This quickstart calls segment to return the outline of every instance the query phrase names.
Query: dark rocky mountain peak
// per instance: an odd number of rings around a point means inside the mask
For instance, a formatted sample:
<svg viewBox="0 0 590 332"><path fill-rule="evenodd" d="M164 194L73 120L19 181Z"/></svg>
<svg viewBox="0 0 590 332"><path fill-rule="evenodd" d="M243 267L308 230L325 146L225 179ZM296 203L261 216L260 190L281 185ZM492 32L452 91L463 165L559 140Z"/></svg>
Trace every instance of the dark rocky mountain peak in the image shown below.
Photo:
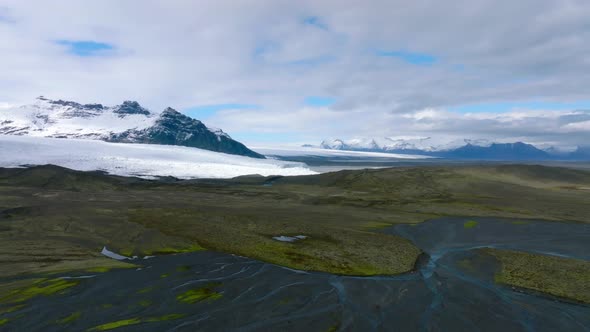
<svg viewBox="0 0 590 332"><path fill-rule="evenodd" d="M56 105L61 106L68 107L76 109L85 110L100 110L104 109L104 105L95 103L89 104L82 104L72 101L61 100L61 99L57 100L53 100L46 98L42 96L38 96L37 100L43 101L52 105Z"/></svg>
<svg viewBox="0 0 590 332"><path fill-rule="evenodd" d="M265 157L249 149L241 143L232 139L230 136L219 130L213 130L204 125L201 121L194 119L168 107L163 111L155 122L153 126L141 130L131 129L121 133L111 135L108 140L114 142L128 142L154 144L175 145L194 147L213 151L246 156L256 158L263 158Z"/></svg>
<svg viewBox="0 0 590 332"><path fill-rule="evenodd" d="M119 114L120 118L128 115L138 114L145 115L150 115L151 113L146 109L141 106L140 105L137 101L124 101L121 105L117 106L113 111L113 113Z"/></svg>

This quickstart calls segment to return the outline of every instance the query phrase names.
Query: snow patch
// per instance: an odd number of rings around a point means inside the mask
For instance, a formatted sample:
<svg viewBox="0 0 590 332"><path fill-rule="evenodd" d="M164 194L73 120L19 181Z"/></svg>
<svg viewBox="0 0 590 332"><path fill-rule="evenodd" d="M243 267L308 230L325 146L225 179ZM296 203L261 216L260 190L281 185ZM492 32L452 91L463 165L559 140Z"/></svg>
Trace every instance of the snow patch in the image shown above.
<svg viewBox="0 0 590 332"><path fill-rule="evenodd" d="M59 278L61 279L88 279L96 277L96 275L83 275L81 276L63 276Z"/></svg>
<svg viewBox="0 0 590 332"><path fill-rule="evenodd" d="M117 260L124 260L131 259L131 258L118 254L107 249L106 246L104 246L101 252L101 254L107 257Z"/></svg>
<svg viewBox="0 0 590 332"><path fill-rule="evenodd" d="M285 242L296 242L294 241L302 240L307 238L307 236L302 235L298 235L293 237L289 236L284 236L280 235L282 236L277 236L273 237L273 239L278 241Z"/></svg>
<svg viewBox="0 0 590 332"><path fill-rule="evenodd" d="M70 102L59 103L40 97L34 104L15 107L0 108L0 123L12 121L0 127L0 133L26 135L41 137L73 137L93 139L103 139L111 134L125 131L129 129L135 129L140 130L153 126L159 115L156 111L145 114L127 114L123 117L116 111L122 106L107 107L92 105L74 105Z"/></svg>
<svg viewBox="0 0 590 332"><path fill-rule="evenodd" d="M207 128L209 131L217 136L217 140L220 141L221 141L221 137L224 137L230 139L232 138L229 135L219 128L211 127L207 127Z"/></svg>

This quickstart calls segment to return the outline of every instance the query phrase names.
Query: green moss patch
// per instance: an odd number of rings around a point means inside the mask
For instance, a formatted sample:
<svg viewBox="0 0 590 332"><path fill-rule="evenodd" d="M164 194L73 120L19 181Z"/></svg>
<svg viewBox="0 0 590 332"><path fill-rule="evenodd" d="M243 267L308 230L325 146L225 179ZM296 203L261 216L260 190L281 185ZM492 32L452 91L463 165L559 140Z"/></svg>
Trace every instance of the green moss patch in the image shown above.
<svg viewBox="0 0 590 332"><path fill-rule="evenodd" d="M392 226L392 224L390 223L376 221L372 221L364 224L363 227L370 230L373 229L381 229L386 228Z"/></svg>
<svg viewBox="0 0 590 332"><path fill-rule="evenodd" d="M328 332L335 332L339 330L340 328L340 324L337 324L330 326L327 331Z"/></svg>
<svg viewBox="0 0 590 332"><path fill-rule="evenodd" d="M63 318L56 321L59 324L68 324L73 322L77 320L81 317L81 312L79 311L77 311Z"/></svg>
<svg viewBox="0 0 590 332"><path fill-rule="evenodd" d="M476 227L478 224L478 222L474 220L470 220L465 222L464 221L463 227L466 229L470 229Z"/></svg>
<svg viewBox="0 0 590 332"><path fill-rule="evenodd" d="M0 315L2 314L11 313L19 310L25 307L25 304L22 304L18 305L12 306L5 308L0 308Z"/></svg>
<svg viewBox="0 0 590 332"><path fill-rule="evenodd" d="M328 271L334 274L366 276L404 273L413 269L416 260L421 251L406 239L393 235L361 231L346 231L334 230L328 235L308 232L309 238L299 243L286 243L263 239L250 244L242 244L243 251L239 254L300 270L315 271Z"/></svg>
<svg viewBox="0 0 590 332"><path fill-rule="evenodd" d="M484 252L493 256L501 262L501 270L494 276L497 283L529 289L572 300L577 302L590 303L590 262L581 260L545 255L517 251L494 249L483 249Z"/></svg>
<svg viewBox="0 0 590 332"><path fill-rule="evenodd" d="M215 288L220 286L220 283L211 283L201 288L189 290L181 294L177 295L177 300L180 302L192 304L193 303L204 301L211 301L216 300L222 297L222 294L216 291Z"/></svg>
<svg viewBox="0 0 590 332"><path fill-rule="evenodd" d="M192 246L182 248L164 247L149 251L146 252L146 254L151 255L159 255L174 254L183 253L196 252L205 250L206 249L202 247L197 244L190 245Z"/></svg>
<svg viewBox="0 0 590 332"><path fill-rule="evenodd" d="M130 319L126 319L112 322L103 324L95 327L91 329L88 330L90 331L104 331L116 329L122 327L139 324L142 322L141 319L137 318L132 318Z"/></svg>
<svg viewBox="0 0 590 332"><path fill-rule="evenodd" d="M0 302L13 303L24 302L36 296L48 296L64 292L70 288L79 284L79 280L69 280L57 278L58 279L42 279L34 281L30 286L13 290L6 296L0 300Z"/></svg>
<svg viewBox="0 0 590 332"><path fill-rule="evenodd" d="M93 267L95 268L91 268L85 271L88 271L86 272L101 273L105 273L110 271L112 269L108 267Z"/></svg>
<svg viewBox="0 0 590 332"><path fill-rule="evenodd" d="M154 289L154 288L152 285L151 287L147 287L139 290L136 292L139 294L145 294L153 291Z"/></svg>
<svg viewBox="0 0 590 332"><path fill-rule="evenodd" d="M146 307L151 306L153 302L149 300L143 300L138 303L138 304L143 307Z"/></svg>
<svg viewBox="0 0 590 332"><path fill-rule="evenodd" d="M190 271L191 267L192 266L186 265L179 265L181 266L177 266L176 271L181 272L183 272Z"/></svg>
<svg viewBox="0 0 590 332"><path fill-rule="evenodd" d="M134 252L134 249L132 248L124 248L119 251L121 255L128 257L132 257Z"/></svg>
<svg viewBox="0 0 590 332"><path fill-rule="evenodd" d="M121 320L103 324L90 329L87 331L106 331L128 326L144 323L156 322L172 320L181 318L185 316L184 314L169 314L163 316L143 318L133 318Z"/></svg>
<svg viewBox="0 0 590 332"><path fill-rule="evenodd" d="M143 321L148 322L155 322L172 320L179 319L185 316L185 314L170 314L166 315L157 317L154 317L143 319Z"/></svg>

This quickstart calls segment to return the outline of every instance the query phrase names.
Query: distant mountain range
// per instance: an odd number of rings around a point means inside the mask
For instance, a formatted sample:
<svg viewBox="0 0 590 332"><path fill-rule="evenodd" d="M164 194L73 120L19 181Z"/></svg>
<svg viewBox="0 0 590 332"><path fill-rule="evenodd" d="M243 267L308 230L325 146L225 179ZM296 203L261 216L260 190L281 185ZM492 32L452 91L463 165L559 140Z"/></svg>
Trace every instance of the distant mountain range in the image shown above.
<svg viewBox="0 0 590 332"><path fill-rule="evenodd" d="M156 144L186 146L230 154L241 155L256 158L265 158L260 154L254 152L241 143L234 140L220 129L207 127L200 121L187 116L171 108L167 108L161 112L154 112L144 108L135 101L126 101L119 105L110 107L99 104L81 104L73 101L53 100L39 96L33 104L10 108L0 109L0 134L11 135L21 135L42 137L95 139L113 142Z"/></svg>
<svg viewBox="0 0 590 332"><path fill-rule="evenodd" d="M552 147L545 149L541 149L531 144L521 142L507 143L499 143L486 140L479 140L465 139L448 142L444 144L435 144L433 138L411 138L353 139L349 140L335 139L324 140L319 146L325 149L359 151L384 152L403 154L411 154L453 159L490 160L590 160L590 147L580 147L572 152L564 152Z"/></svg>

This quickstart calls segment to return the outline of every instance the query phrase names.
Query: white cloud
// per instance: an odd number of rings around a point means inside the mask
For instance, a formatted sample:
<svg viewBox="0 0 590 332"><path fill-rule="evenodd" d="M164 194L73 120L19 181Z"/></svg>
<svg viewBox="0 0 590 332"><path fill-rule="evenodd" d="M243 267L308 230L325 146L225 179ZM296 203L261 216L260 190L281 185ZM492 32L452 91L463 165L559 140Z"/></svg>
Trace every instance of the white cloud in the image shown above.
<svg viewBox="0 0 590 332"><path fill-rule="evenodd" d="M319 140L329 137L338 137L346 139L354 137L432 137L442 142L462 138L481 138L506 142L522 141L542 145L553 145L566 148L585 144L590 128L590 111L534 111L528 112L516 111L501 113L469 113L465 114L447 111L443 109L428 109L404 113L380 112L371 109L345 113L326 108L302 108L289 112L280 112L253 110L241 110L221 112L210 120L230 132L242 130L246 127L255 132L269 133L294 132L300 133L300 138L319 145Z"/></svg>
<svg viewBox="0 0 590 332"><path fill-rule="evenodd" d="M590 2L583 0L525 0L517 2L480 1L342 1L232 0L204 1L173 0L169 1L120 0L84 1L35 1L3 0L0 15L11 19L0 21L0 103L28 102L38 95L88 102L115 104L127 99L137 100L149 107L159 109L169 106L177 108L231 102L262 105L262 109L219 113L211 122L227 131L254 131L263 133L300 132L302 138L315 141L327 136L379 135L384 136L415 135L520 137L530 141L554 141L564 144L589 141L590 136L583 115L522 109L502 114L459 114L448 111L452 107L477 103L538 100L570 102L588 100L590 75L590 25ZM57 44L56 40L89 40L111 44L116 48L104 57L76 57ZM436 56L436 63L426 67L415 66L395 58L375 56L375 50L402 50ZM329 108L302 108L302 100L309 95L331 96L338 101ZM321 20L322 27L306 24L305 19L313 16Z"/></svg>
<svg viewBox="0 0 590 332"><path fill-rule="evenodd" d="M562 130L563 128L565 132L575 132L577 131L582 132L586 132L590 131L590 120L588 121L578 122L574 123L570 123L563 126L562 125Z"/></svg>

